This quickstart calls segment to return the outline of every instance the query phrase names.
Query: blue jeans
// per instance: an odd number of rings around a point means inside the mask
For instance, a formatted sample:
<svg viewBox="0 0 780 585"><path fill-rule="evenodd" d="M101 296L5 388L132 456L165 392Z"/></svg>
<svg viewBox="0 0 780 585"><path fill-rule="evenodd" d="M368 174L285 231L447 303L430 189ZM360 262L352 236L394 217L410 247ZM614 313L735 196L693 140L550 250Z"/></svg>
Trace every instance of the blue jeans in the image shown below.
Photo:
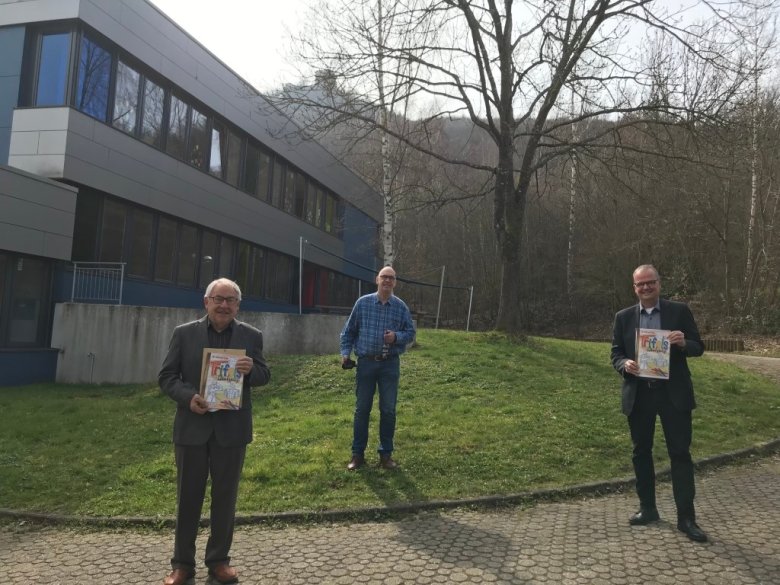
<svg viewBox="0 0 780 585"><path fill-rule="evenodd" d="M390 454L393 450L393 440L396 422L396 407L400 374L400 358L394 356L385 361L373 361L366 359L358 359L356 378L356 404L354 416L352 454L357 455L363 455L368 442L369 426L369 420L376 388L379 390L379 409L380 413L379 430L379 445L378 450L380 454Z"/></svg>

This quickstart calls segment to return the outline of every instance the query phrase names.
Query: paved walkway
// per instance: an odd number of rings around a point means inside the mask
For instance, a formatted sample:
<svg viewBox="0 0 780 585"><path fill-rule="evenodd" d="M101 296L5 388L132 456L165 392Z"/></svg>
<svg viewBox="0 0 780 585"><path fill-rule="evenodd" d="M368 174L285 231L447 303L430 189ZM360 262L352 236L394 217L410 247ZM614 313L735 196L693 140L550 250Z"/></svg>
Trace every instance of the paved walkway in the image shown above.
<svg viewBox="0 0 780 585"><path fill-rule="evenodd" d="M285 527L245 526L237 527L232 560L244 584L482 584L553 585L632 584L780 585L780 454L752 462L733 465L697 475L699 522L710 535L711 543L695 544L676 530L670 483L661 483L658 501L663 521L646 527L630 527L626 521L637 505L632 493L487 511L427 512L393 521L361 523L335 523ZM22 524L0 524L0 584L84 585L89 584L159 584L165 575L172 542L172 531L71 529ZM203 569L195 580L198 585L208 582ZM198 540L199 552L204 549L206 530Z"/></svg>

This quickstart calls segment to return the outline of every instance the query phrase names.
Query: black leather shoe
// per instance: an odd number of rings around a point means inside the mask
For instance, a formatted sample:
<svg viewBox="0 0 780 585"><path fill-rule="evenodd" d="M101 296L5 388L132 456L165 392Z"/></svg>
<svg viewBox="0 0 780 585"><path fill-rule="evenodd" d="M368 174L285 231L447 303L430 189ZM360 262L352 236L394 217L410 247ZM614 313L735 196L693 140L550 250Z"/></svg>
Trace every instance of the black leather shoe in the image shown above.
<svg viewBox="0 0 780 585"><path fill-rule="evenodd" d="M631 516L629 520L629 525L646 525L652 522L658 521L660 518L659 514L656 508L641 510Z"/></svg>
<svg viewBox="0 0 780 585"><path fill-rule="evenodd" d="M354 454L351 459L347 466L347 470L354 471L358 469L364 465L365 461L364 456Z"/></svg>
<svg viewBox="0 0 780 585"><path fill-rule="evenodd" d="M693 519L688 518L685 518L678 520L677 529L687 535L689 539L698 542L707 542L708 538L705 532L703 532Z"/></svg>

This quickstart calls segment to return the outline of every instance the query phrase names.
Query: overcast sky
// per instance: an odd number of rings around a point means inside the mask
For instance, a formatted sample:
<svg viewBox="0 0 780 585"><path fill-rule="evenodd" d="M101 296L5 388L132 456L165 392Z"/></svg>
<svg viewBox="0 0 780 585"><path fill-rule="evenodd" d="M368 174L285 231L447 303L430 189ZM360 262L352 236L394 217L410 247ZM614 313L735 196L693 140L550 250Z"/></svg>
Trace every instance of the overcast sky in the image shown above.
<svg viewBox="0 0 780 585"><path fill-rule="evenodd" d="M258 89L263 90L279 87L285 82L297 82L299 77L292 68L285 64L284 47L289 44L289 30L294 30L300 15L304 13L308 0L150 0L159 8L209 50Z"/></svg>

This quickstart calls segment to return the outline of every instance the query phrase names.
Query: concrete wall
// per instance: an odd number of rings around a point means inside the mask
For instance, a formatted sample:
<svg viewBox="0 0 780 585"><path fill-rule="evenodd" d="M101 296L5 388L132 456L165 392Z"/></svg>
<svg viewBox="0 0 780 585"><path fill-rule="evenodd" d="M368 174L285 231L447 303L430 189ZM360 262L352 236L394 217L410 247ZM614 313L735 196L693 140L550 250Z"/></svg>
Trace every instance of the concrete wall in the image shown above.
<svg viewBox="0 0 780 585"><path fill-rule="evenodd" d="M205 313L201 310L148 307L62 303L56 305L51 346L60 350L56 381L66 383L142 383L155 381L173 330L177 325L199 318ZM346 318L342 316L241 312L238 318L259 328L264 333L264 354L332 354L337 357L339 350L339 335Z"/></svg>

